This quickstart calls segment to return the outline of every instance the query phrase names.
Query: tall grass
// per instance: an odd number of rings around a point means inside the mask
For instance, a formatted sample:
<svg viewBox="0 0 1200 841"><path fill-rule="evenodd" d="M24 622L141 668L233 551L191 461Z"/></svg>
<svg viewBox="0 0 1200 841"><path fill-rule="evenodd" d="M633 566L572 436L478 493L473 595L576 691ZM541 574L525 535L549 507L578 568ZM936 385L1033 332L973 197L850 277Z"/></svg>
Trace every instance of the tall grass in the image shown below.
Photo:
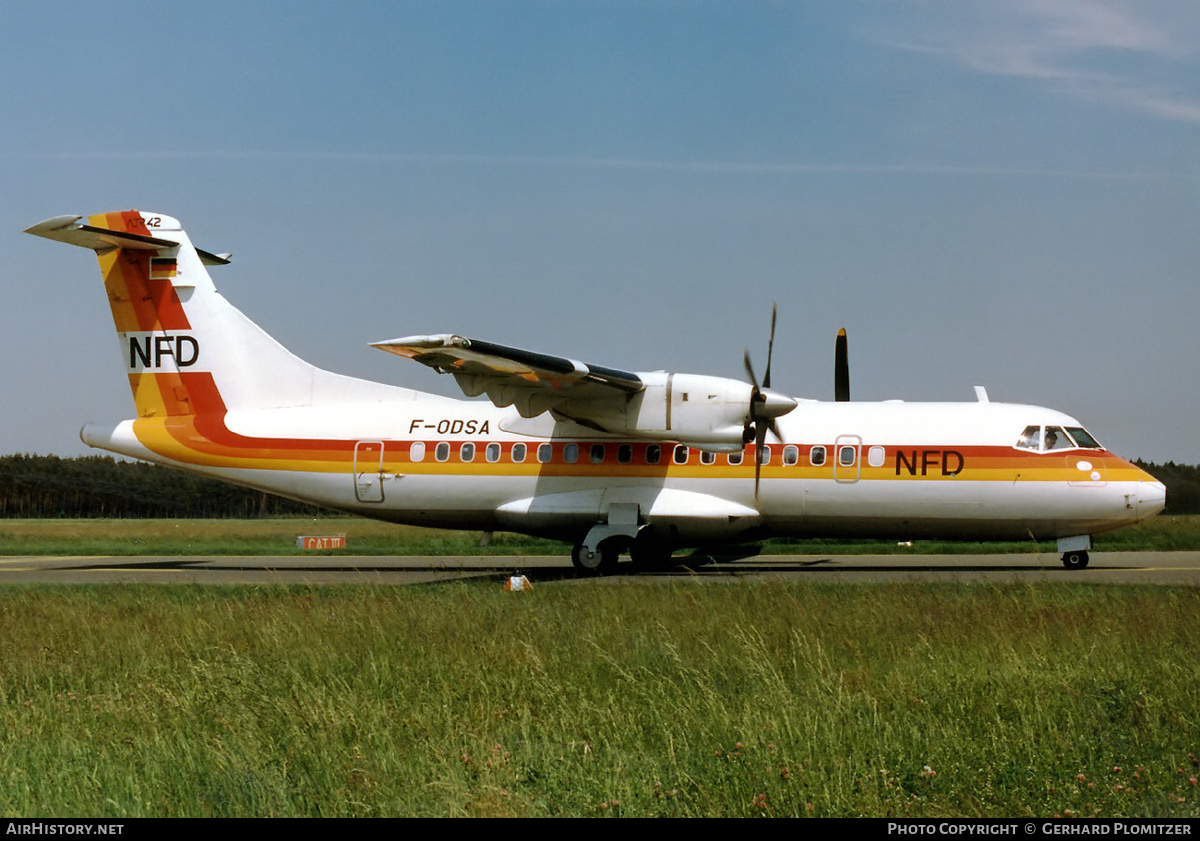
<svg viewBox="0 0 1200 841"><path fill-rule="evenodd" d="M531 593L506 593L494 582L399 588L36 587L0 589L0 813L16 816L439 815L883 816L1004 815L1200 816L1195 754L1200 754L1200 658L1195 643L1200 591L1153 587L635 583L591 581L538 584Z"/></svg>

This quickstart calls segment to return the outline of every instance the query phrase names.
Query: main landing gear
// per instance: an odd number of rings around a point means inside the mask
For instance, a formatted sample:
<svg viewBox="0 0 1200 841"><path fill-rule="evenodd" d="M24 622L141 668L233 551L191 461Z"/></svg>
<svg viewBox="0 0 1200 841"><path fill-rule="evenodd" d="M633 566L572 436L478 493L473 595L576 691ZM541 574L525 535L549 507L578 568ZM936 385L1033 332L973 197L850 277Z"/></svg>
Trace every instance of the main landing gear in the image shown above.
<svg viewBox="0 0 1200 841"><path fill-rule="evenodd" d="M619 535L602 540L594 551L588 549L586 540L575 545L571 554L573 564L577 572L586 575L612 575L617 573L620 556L625 553L629 553L634 571L639 572L662 570L670 567L674 547L668 542L658 538L648 531L644 530L632 539Z"/></svg>
<svg viewBox="0 0 1200 841"><path fill-rule="evenodd" d="M615 541L610 539L602 542L595 550L590 550L582 542L574 546L571 555L573 564L577 572L587 575L610 575L615 573L619 561L620 553Z"/></svg>

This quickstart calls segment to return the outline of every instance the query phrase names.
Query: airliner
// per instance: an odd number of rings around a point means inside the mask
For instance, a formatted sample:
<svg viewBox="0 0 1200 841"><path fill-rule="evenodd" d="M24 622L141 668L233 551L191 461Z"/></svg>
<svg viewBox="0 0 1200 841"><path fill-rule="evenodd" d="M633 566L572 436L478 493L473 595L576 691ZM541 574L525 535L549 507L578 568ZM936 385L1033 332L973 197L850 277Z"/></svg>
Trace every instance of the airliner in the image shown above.
<svg viewBox="0 0 1200 841"><path fill-rule="evenodd" d="M1152 476L1106 449L1077 420L1052 409L994 402L977 386L975 401L960 404L850 401L844 330L835 347L835 400L797 399L770 388L775 314L761 383L746 353L747 381L683 373L626 371L449 334L417 335L376 342L372 346L453 376L465 401L326 372L293 355L220 295L207 268L230 263L229 256L197 249L173 217L134 210L45 220L26 232L96 251L137 416L116 425L86 424L80 437L93 447L359 515L405 524L544 536L571 543L573 565L583 574L612 574L627 553L635 570L662 568L677 550L784 537L1054 541L1067 569L1087 567L1092 535L1144 520L1164 509L1166 489Z"/></svg>

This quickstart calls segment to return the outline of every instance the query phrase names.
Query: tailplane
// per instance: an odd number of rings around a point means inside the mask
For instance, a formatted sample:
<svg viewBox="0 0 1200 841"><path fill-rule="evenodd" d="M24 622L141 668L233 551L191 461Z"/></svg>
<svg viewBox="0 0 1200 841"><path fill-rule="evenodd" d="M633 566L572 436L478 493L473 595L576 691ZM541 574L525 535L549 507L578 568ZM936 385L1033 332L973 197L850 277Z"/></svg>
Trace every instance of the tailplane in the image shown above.
<svg viewBox="0 0 1200 841"><path fill-rule="evenodd" d="M56 217L27 229L28 233L96 250L119 341L122 355L139 418L189 416L237 410L310 406L325 399L378 399L384 390L395 396L397 389L325 372L293 355L217 292L206 267L228 263L229 258L194 248L177 220L170 217L133 210L82 217Z"/></svg>

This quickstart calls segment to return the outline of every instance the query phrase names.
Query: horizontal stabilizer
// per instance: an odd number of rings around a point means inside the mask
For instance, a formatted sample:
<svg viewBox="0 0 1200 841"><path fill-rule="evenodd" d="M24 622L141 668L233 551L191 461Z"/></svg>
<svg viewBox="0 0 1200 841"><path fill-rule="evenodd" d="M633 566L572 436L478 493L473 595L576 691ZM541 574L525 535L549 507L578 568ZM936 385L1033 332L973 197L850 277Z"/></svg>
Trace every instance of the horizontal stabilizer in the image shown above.
<svg viewBox="0 0 1200 841"><path fill-rule="evenodd" d="M101 228L81 223L82 216L62 216L48 219L29 228L24 232L58 241L99 251L103 251L115 248L129 248L137 250L156 250L178 246L178 242L142 235Z"/></svg>
<svg viewBox="0 0 1200 841"><path fill-rule="evenodd" d="M103 252L118 248L155 251L179 247L178 241L100 227L82 223L83 217L67 215L51 218L26 229L26 233ZM230 254L219 255L199 249L195 249L204 265L227 265L230 261Z"/></svg>

